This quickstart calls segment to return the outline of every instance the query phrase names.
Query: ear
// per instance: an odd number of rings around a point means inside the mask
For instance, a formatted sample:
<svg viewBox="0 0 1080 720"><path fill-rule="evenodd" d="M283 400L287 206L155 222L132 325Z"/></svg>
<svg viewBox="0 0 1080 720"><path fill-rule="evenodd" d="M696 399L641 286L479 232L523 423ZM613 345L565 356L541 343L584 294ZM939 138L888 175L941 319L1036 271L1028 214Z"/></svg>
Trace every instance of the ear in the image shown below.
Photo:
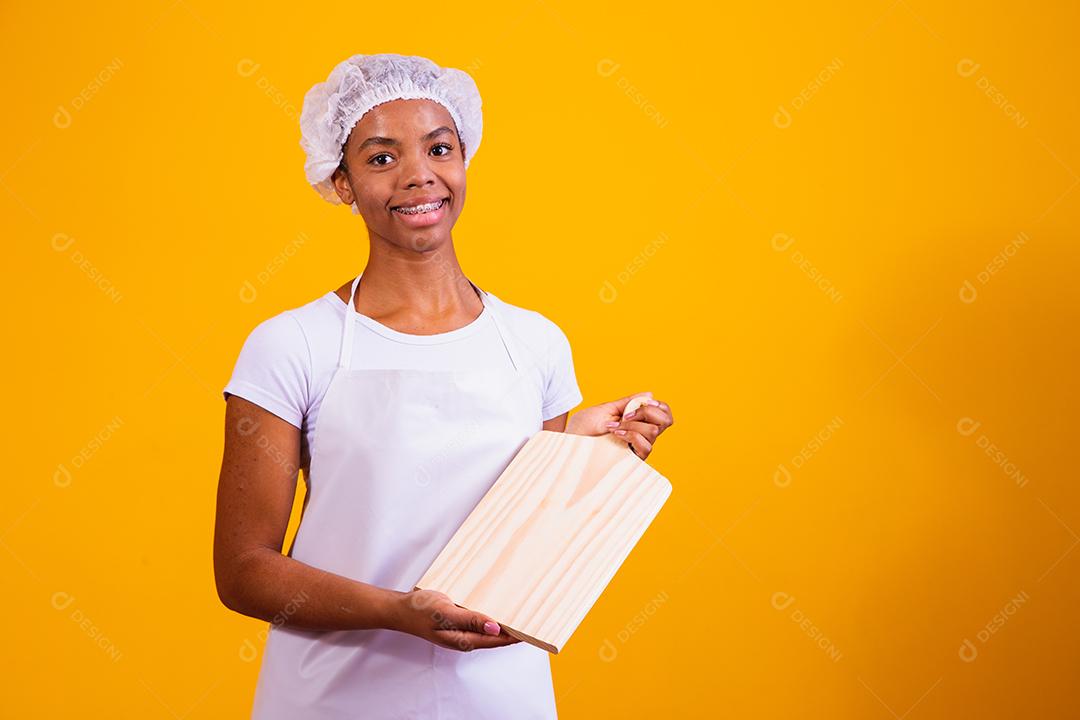
<svg viewBox="0 0 1080 720"><path fill-rule="evenodd" d="M343 165L336 168L331 178L332 183L339 198L344 205L350 205L356 200L348 180L347 169L346 171Z"/></svg>

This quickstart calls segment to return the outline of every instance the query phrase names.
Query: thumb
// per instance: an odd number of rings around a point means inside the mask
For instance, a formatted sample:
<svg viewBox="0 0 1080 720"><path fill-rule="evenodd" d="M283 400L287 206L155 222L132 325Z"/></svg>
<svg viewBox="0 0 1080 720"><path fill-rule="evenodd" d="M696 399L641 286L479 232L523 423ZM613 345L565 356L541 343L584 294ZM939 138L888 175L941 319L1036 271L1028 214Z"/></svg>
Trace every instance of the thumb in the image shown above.
<svg viewBox="0 0 1080 720"><path fill-rule="evenodd" d="M632 394L616 400L612 402L615 412L621 416L621 415L625 414L625 410L628 404L635 398L652 398L654 394L650 391L645 391Z"/></svg>
<svg viewBox="0 0 1080 720"><path fill-rule="evenodd" d="M485 615L455 605L454 610L444 613L455 628L488 635L499 635L501 631L499 624Z"/></svg>

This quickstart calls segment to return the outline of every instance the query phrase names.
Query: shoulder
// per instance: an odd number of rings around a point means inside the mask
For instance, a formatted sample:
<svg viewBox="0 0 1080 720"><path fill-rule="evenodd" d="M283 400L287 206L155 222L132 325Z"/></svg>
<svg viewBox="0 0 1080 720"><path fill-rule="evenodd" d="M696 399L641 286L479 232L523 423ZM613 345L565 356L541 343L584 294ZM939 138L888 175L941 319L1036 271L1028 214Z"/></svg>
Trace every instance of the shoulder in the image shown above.
<svg viewBox="0 0 1080 720"><path fill-rule="evenodd" d="M545 421L567 412L578 405L583 399L577 383L571 347L567 336L558 324L546 315L534 310L529 310L495 298L493 302L497 304L509 330L531 351L541 374L542 416Z"/></svg>
<svg viewBox="0 0 1080 720"><path fill-rule="evenodd" d="M281 314L291 316L293 321L304 335L307 341L313 348L323 346L328 337L335 342L339 342L340 333L346 312L345 304L332 292L328 292L310 302Z"/></svg>
<svg viewBox="0 0 1080 720"><path fill-rule="evenodd" d="M541 353L561 344L568 344L568 340L562 328L552 319L538 311L525 308L505 301L489 292L488 297L501 313L511 331L528 346Z"/></svg>
<svg viewBox="0 0 1080 720"><path fill-rule="evenodd" d="M331 293L303 305L280 312L260 322L249 333L239 354L231 377L224 390L224 396L239 395L267 409L299 427L327 373L336 363L340 340L340 317L336 317Z"/></svg>
<svg viewBox="0 0 1080 720"><path fill-rule="evenodd" d="M301 306L284 310L258 323L250 333L246 345L251 345L255 348L276 355L285 355L296 354L301 348L307 354L312 337L320 337L333 326L336 317L330 296L324 295Z"/></svg>
<svg viewBox="0 0 1080 720"><path fill-rule="evenodd" d="M346 314L345 304L330 291L303 305L283 311L263 321L252 332L247 341L268 365L284 365L303 368L308 378L321 376L324 370L336 365L341 343L341 330Z"/></svg>

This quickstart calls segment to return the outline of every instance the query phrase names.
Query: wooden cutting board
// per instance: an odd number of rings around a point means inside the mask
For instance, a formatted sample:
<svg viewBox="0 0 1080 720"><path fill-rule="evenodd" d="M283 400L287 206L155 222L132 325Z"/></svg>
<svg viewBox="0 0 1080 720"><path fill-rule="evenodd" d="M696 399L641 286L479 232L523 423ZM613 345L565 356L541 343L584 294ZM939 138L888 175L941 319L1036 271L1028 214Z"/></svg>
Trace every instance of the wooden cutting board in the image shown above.
<svg viewBox="0 0 1080 720"><path fill-rule="evenodd" d="M511 635L557 655L671 494L671 483L629 450L627 442L613 435L583 436L542 430L528 440L451 539L415 587L445 592L457 605L486 614L498 622Z"/></svg>

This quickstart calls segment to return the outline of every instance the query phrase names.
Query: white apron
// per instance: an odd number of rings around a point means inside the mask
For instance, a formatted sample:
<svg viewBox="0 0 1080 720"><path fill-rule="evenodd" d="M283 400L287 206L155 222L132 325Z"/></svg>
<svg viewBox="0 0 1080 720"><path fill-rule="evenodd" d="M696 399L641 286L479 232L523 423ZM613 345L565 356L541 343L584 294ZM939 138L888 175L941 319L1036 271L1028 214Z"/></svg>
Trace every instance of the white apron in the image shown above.
<svg viewBox="0 0 1080 720"><path fill-rule="evenodd" d="M339 364L322 402L312 447L307 501L290 555L301 562L360 581L400 591L410 591L461 524L525 442L542 427L542 395L497 304L480 293L512 362L505 370L444 371L353 369L351 363L357 314L354 303L360 275L353 282L345 319ZM409 634L386 629L316 632L271 624L255 695L253 720L321 720L403 718L431 720L506 720L556 717L548 652L526 643L466 652L445 648Z"/></svg>

